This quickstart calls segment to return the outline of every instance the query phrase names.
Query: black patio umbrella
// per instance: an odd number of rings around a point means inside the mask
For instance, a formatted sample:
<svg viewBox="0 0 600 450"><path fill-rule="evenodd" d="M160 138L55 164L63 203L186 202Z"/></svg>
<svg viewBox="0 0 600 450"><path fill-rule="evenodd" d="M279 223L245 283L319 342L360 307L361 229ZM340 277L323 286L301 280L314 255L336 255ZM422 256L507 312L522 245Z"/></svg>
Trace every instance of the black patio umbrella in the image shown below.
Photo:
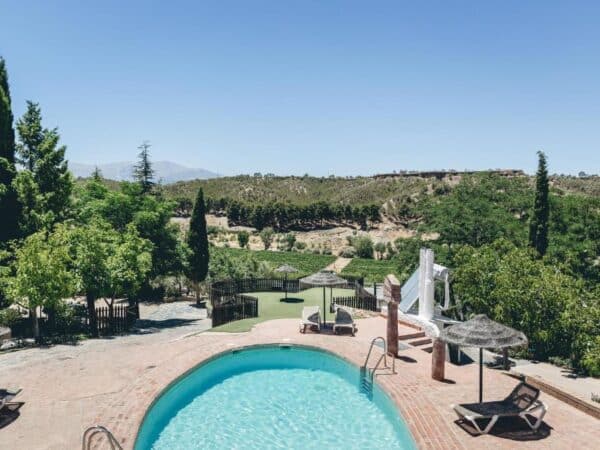
<svg viewBox="0 0 600 450"><path fill-rule="evenodd" d="M337 275L334 271L328 270L321 270L321 271L306 277L300 279L300 287L323 287L323 305L324 323L326 323L326 287L331 287L329 288L344 286L346 285L347 281Z"/></svg>
<svg viewBox="0 0 600 450"><path fill-rule="evenodd" d="M285 264L277 268L275 271L276 272L285 274L284 286L285 290L285 299L287 299L288 295L288 275L291 273L297 273L298 271L297 269L292 266Z"/></svg>
<svg viewBox="0 0 600 450"><path fill-rule="evenodd" d="M511 347L525 346L528 342L527 338L523 333L489 319L486 315L480 314L465 322L450 326L441 331L439 338L443 341L463 347L475 347L479 348L479 402L482 403L483 355L483 348L490 348L505 349Z"/></svg>

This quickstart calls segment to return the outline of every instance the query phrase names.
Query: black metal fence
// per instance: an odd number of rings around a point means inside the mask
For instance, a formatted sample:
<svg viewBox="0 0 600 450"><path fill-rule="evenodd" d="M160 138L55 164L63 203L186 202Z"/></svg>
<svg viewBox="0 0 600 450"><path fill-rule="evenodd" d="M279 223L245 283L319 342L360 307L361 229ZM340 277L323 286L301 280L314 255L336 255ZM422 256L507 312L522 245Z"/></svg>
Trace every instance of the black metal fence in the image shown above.
<svg viewBox="0 0 600 450"><path fill-rule="evenodd" d="M334 304L371 311L379 311L377 297L365 290L361 284L357 283L355 285L355 296L350 296L334 297L333 302Z"/></svg>
<svg viewBox="0 0 600 450"><path fill-rule="evenodd" d="M269 292L278 291L283 292L287 289L291 293L296 293L300 291L300 279L264 278L249 278L236 280L233 279L213 282L209 288L209 297L212 308L212 323L213 327L236 320L240 320L245 318L258 317L258 298L242 294L250 292ZM362 288L363 278L351 277L346 277L347 285L338 287L353 289Z"/></svg>
<svg viewBox="0 0 600 450"><path fill-rule="evenodd" d="M252 296L240 294L236 294L233 299L227 302L218 304L217 306L213 307L212 314L212 326L214 327L234 321L250 318L258 317L258 298Z"/></svg>

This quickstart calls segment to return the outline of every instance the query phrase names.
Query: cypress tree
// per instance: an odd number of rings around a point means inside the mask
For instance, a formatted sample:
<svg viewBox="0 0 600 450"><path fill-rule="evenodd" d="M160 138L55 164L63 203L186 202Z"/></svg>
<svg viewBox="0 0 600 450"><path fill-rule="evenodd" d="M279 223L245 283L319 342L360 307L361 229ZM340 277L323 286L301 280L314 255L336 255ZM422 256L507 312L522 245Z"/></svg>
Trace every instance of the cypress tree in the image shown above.
<svg viewBox="0 0 600 450"><path fill-rule="evenodd" d="M198 297L198 283L206 279L208 273L209 257L209 250L205 212L205 203L202 188L199 188L190 221L190 226L187 238L187 241L190 251L187 270L189 279L193 282L196 288L196 293Z"/></svg>
<svg viewBox="0 0 600 450"><path fill-rule="evenodd" d="M146 140L137 148L141 151L138 155L138 162L134 167L134 173L133 171L134 178L140 185L144 194L149 193L154 185L153 176L154 178L154 171L150 160L149 149L151 145Z"/></svg>
<svg viewBox="0 0 600 450"><path fill-rule="evenodd" d="M549 211L549 186L546 156L542 151L538 151L538 169L536 175L536 190L533 211L533 215L530 222L530 229L529 242L531 247L535 248L540 256L543 256L546 252L548 245Z"/></svg>
<svg viewBox="0 0 600 450"><path fill-rule="evenodd" d="M16 175L15 160L15 135L13 127L13 116L11 108L11 100L7 73L4 59L0 57L0 209L1 213L0 228L0 244L17 237L18 235L18 223L20 211L16 193L13 187L12 183Z"/></svg>

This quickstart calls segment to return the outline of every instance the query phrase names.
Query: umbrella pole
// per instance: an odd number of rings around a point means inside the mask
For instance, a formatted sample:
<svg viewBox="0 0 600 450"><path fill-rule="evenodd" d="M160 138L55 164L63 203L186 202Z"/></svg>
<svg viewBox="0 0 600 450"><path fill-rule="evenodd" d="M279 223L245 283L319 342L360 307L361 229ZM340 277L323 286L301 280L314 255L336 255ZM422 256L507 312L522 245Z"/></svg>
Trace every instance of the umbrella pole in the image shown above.
<svg viewBox="0 0 600 450"><path fill-rule="evenodd" d="M482 403L482 389L483 385L482 381L483 373L483 348L479 348L479 403Z"/></svg>
<svg viewBox="0 0 600 450"><path fill-rule="evenodd" d="M288 275L286 271L285 278L285 298L287 301L288 295L288 285L287 281L288 279Z"/></svg>
<svg viewBox="0 0 600 450"><path fill-rule="evenodd" d="M324 323L324 327L326 324L326 289L324 285L323 288L323 303Z"/></svg>

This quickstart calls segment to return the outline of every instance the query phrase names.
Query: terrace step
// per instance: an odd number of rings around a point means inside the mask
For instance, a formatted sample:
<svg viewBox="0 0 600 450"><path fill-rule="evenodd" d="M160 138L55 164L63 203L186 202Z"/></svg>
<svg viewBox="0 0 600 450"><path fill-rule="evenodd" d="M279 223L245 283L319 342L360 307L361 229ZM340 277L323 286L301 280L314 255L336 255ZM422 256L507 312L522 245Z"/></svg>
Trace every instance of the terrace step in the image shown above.
<svg viewBox="0 0 600 450"><path fill-rule="evenodd" d="M413 340L411 339L423 338L426 336L424 332L416 332L414 333L407 334L401 335L399 335L398 338L400 341Z"/></svg>
<svg viewBox="0 0 600 450"><path fill-rule="evenodd" d="M418 347L431 344L432 342L433 341L429 338L419 338L421 339L417 339L409 341L407 343L414 347Z"/></svg>
<svg viewBox="0 0 600 450"><path fill-rule="evenodd" d="M432 353L433 349L433 347L431 346L429 347L422 348L420 349L428 353Z"/></svg>

